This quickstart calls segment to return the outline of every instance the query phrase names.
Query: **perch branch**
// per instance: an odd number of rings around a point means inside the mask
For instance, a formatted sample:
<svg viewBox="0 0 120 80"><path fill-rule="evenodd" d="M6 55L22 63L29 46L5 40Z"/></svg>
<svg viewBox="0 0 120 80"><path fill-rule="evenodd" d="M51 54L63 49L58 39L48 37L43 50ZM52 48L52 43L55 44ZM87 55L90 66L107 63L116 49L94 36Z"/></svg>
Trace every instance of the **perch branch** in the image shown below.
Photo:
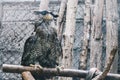
<svg viewBox="0 0 120 80"><path fill-rule="evenodd" d="M88 73L88 71L82 70L68 69L62 69L59 71L55 68L43 68L42 72L41 70L39 68L30 67L26 66L14 65L3 64L2 70L3 72L16 73L21 73L25 71L30 71L31 73L35 73L37 71L38 72L39 71L40 72L41 71L41 73L38 75L44 75L44 74L48 76L56 76L71 77L76 77L85 78ZM118 74L116 74L108 73L106 77L104 78L112 78L114 80L120 80L120 75ZM101 73L96 73L96 75L98 75L102 73L100 72Z"/></svg>
<svg viewBox="0 0 120 80"><path fill-rule="evenodd" d="M110 70L112 64L115 57L115 55L117 51L117 47L115 47L111 50L110 54L107 64L104 71L99 75L94 78L93 80L103 80L107 74Z"/></svg>
<svg viewBox="0 0 120 80"><path fill-rule="evenodd" d="M64 76L69 77L74 77L72 76L79 77L84 77L82 78L86 77L86 76L88 72L88 71L79 70L71 69L62 69L59 71L55 68L43 68L42 72L41 70L38 68L36 68L27 66L15 65L3 64L2 70L3 72L16 73L20 73L20 74L25 71L30 71L31 73L35 73L36 71L39 72L41 71L41 73L38 75L43 75L44 74L50 76L62 76L66 77Z"/></svg>
<svg viewBox="0 0 120 80"><path fill-rule="evenodd" d="M26 72L22 72L22 76L24 80L35 80L31 73L28 71L24 71Z"/></svg>

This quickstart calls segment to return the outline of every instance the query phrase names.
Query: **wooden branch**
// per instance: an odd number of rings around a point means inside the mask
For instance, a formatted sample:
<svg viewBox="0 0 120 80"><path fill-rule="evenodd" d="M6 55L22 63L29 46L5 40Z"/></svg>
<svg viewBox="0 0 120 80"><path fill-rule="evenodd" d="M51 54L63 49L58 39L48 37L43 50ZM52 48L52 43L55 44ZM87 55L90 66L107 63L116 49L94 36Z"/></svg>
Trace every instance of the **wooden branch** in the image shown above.
<svg viewBox="0 0 120 80"><path fill-rule="evenodd" d="M91 0L85 0L85 6L84 15L85 13L84 18L84 29L83 33L84 33L83 39L83 43L82 50L80 54L80 69L81 69L85 70L87 66L87 57L89 44L90 36L90 26L91 28L90 23L90 12L91 8L90 10Z"/></svg>
<svg viewBox="0 0 120 80"><path fill-rule="evenodd" d="M82 78L86 77L86 76L88 72L88 71L79 70L71 69L62 69L59 71L55 68L43 68L42 72L39 68L36 68L32 67L17 65L15 65L3 64L2 70L3 72L16 73L20 73L20 74L25 71L30 71L31 73L35 73L37 71L38 72L39 71L41 76L42 75L44 74L50 76L58 76L71 77L75 76L76 77L84 77Z"/></svg>
<svg viewBox="0 0 120 80"><path fill-rule="evenodd" d="M65 30L63 34L63 53L62 66L63 64L65 68L71 68L72 66L72 62L73 52L73 48L74 38L75 32L76 18L76 14L77 8L78 0L73 0L75 1L71 0L68 0L67 4L66 15L66 23L65 27L66 25ZM64 79L60 79L63 80L72 80L72 78L62 78Z"/></svg>
<svg viewBox="0 0 120 80"><path fill-rule="evenodd" d="M102 70L102 63L103 65L102 56L102 42L103 44L102 35L102 22L103 14L104 4L104 0L96 0L95 2L91 7L91 33L90 40L91 38L90 43L90 68L95 67L99 69L100 70Z"/></svg>
<svg viewBox="0 0 120 80"><path fill-rule="evenodd" d="M118 23L119 19L118 8L117 4L117 0L113 0L109 1L110 0L105 0L106 2L105 1L106 5L106 15L107 13L106 18L106 62L109 62L107 60L109 59L111 51L116 47L118 47L118 30L119 24ZM117 73L118 69L118 60L119 56L118 58L118 52L116 52L116 55L112 64L111 68L109 72L116 73ZM107 66L106 64L105 66Z"/></svg>
<svg viewBox="0 0 120 80"><path fill-rule="evenodd" d="M48 0L42 0L40 1L40 5L39 9L40 11L47 10L48 10L49 7L48 6L50 1Z"/></svg>
<svg viewBox="0 0 120 80"><path fill-rule="evenodd" d="M116 52L117 52L117 47L113 48L113 49L110 54L109 58L104 71L103 70L103 74L102 72L101 74L97 76L93 79L91 80L103 80L107 74L110 70L112 64L114 60Z"/></svg>
<svg viewBox="0 0 120 80"><path fill-rule="evenodd" d="M31 73L28 71L24 71L26 72L22 72L22 76L24 80L35 80Z"/></svg>
<svg viewBox="0 0 120 80"><path fill-rule="evenodd" d="M3 64L2 70L4 71L2 72L16 73L21 73L25 71L30 71L31 73L35 73L37 71L38 72L39 70L40 74L38 75L44 75L44 74L48 76L56 76L71 77L76 77L85 78L88 73L88 71L82 70L68 69L62 69L59 71L55 68L43 68L42 72L39 68L30 67L26 66L14 65ZM116 74L108 73L106 77L107 78L109 78L113 80L120 80L120 75L118 74ZM98 75L102 73L100 72L101 73L96 73L96 75Z"/></svg>
<svg viewBox="0 0 120 80"><path fill-rule="evenodd" d="M57 20L57 28L58 26L57 32L59 40L63 39L62 38L62 33L64 24L63 26L64 21L63 23L64 19L65 12L67 5L67 0L62 0L61 3L59 14L59 16Z"/></svg>

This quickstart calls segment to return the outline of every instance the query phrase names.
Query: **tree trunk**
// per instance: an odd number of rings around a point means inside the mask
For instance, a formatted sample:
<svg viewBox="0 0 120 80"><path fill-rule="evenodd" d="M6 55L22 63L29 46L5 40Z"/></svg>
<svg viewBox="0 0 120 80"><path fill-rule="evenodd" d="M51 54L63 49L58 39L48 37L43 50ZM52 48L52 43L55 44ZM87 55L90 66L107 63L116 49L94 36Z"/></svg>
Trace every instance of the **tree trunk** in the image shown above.
<svg viewBox="0 0 120 80"><path fill-rule="evenodd" d="M49 0L42 0L40 1L40 5L39 9L40 11L47 10L48 10Z"/></svg>
<svg viewBox="0 0 120 80"><path fill-rule="evenodd" d="M64 25L64 18L65 20L64 16L66 11L65 12L67 5L67 0L62 0L61 3L59 14L59 16L57 20L57 28L58 26L57 32L59 40L61 41L62 37L63 25L64 27L63 23Z"/></svg>
<svg viewBox="0 0 120 80"><path fill-rule="evenodd" d="M91 80L104 80L105 76L106 77L110 70L112 64L115 58L115 55L117 51L117 46L113 47L114 48L110 51L110 55L107 61L105 69L103 72ZM108 79L110 79L109 77ZM111 80L113 80L112 78Z"/></svg>
<svg viewBox="0 0 120 80"><path fill-rule="evenodd" d="M84 15L85 13L84 20L84 33L83 42L82 51L80 55L80 69L84 69L82 70L86 69L86 67L87 61L86 63L87 59L88 49L90 37L90 26L91 28L90 21L90 8L91 0L85 0L85 6Z"/></svg>
<svg viewBox="0 0 120 80"><path fill-rule="evenodd" d="M73 48L74 37L75 31L76 16L77 4L78 4L78 0L73 0L75 1L71 0L68 0L67 7L66 22L66 27L65 31L63 35L64 44L63 45L63 61L62 62L65 68L72 68L72 62ZM64 78L61 80L72 80L72 78Z"/></svg>
<svg viewBox="0 0 120 80"><path fill-rule="evenodd" d="M89 46L90 34L90 26L91 28L90 21L90 12L91 8L90 10L91 0L85 0L85 6L84 15L85 13L84 18L84 32L83 41L82 52L80 54L80 61L79 68L83 70L85 70L87 66L87 54L89 53L88 50ZM80 80L85 80L81 78Z"/></svg>
<svg viewBox="0 0 120 80"><path fill-rule="evenodd" d="M0 29L2 27L1 25L2 23L1 24L2 20L2 11L3 13L2 8L2 2L0 2Z"/></svg>
<svg viewBox="0 0 120 80"><path fill-rule="evenodd" d="M107 13L106 18L106 25L107 29L105 30L107 30L106 37L106 61L107 61L110 55L110 51L115 47L118 47L118 15L117 4L117 0L110 0L112 1L106 0L106 15ZM116 73L118 68L118 54L116 51L116 56L113 63L114 67L112 65L110 72L112 72Z"/></svg>
<svg viewBox="0 0 120 80"><path fill-rule="evenodd" d="M61 3L59 13L59 17L57 19L57 32L58 38L61 42L62 40L62 36L64 24L65 17L67 4L67 0L62 0ZM61 65L62 61L63 60L59 60L59 64ZM59 77L58 80L62 80L63 77Z"/></svg>
<svg viewBox="0 0 120 80"><path fill-rule="evenodd" d="M92 23L91 28L91 40L90 47L91 45L90 50L90 68L95 67L99 69L100 71L102 67L101 68L102 62L102 22L103 12L104 4L104 0L95 0L95 1L91 10L91 22L92 20L91 25Z"/></svg>

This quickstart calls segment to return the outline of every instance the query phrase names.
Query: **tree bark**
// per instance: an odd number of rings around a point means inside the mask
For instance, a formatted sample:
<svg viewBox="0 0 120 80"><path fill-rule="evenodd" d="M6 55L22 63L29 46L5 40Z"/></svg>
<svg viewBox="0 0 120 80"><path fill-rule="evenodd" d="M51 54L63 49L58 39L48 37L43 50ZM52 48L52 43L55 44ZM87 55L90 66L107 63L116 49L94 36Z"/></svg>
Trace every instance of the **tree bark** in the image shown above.
<svg viewBox="0 0 120 80"><path fill-rule="evenodd" d="M113 48L114 50L114 47L118 47L118 12L117 8L118 10L117 5L117 0L110 0L112 1L106 0L106 15L107 13L106 18L106 29L107 27L106 31L107 29L106 34L106 62L107 64L107 59L108 61L109 57L111 57L110 52ZM116 57L115 58L112 66L110 72L112 72L116 73L118 68L118 54L116 51ZM114 64L114 68L113 66Z"/></svg>
<svg viewBox="0 0 120 80"><path fill-rule="evenodd" d="M91 28L90 21L90 11L91 9L90 8L91 0L85 0L85 6L84 15L85 13L84 18L84 32L83 41L82 52L80 54L80 69L86 70L84 69L86 69L87 59L88 49L90 37L90 26Z"/></svg>
<svg viewBox="0 0 120 80"><path fill-rule="evenodd" d="M61 3L59 13L59 17L57 19L57 32L58 38L61 42L62 40L62 36L64 24L65 17L67 5L67 0L62 0ZM62 80L62 77L59 77L58 80ZM61 63L60 61L63 61L61 60L58 62ZM60 65L61 65L61 64L60 63Z"/></svg>
<svg viewBox="0 0 120 80"><path fill-rule="evenodd" d="M20 73L24 72L29 71L32 73L39 72L41 72L39 75L56 76L60 76L69 77L76 77L85 78L87 76L88 72L89 71L82 70L68 69L62 69L59 71L55 68L43 68L43 70L42 71L38 68L31 67L27 66L15 65L3 64L2 69L3 72L16 73ZM108 73L106 77L107 78L109 78L113 80L120 80L120 75L118 74L116 74ZM101 72L100 72L96 73L94 74L97 75L101 74Z"/></svg>
<svg viewBox="0 0 120 80"><path fill-rule="evenodd" d="M85 0L85 6L84 15L85 13L84 18L84 34L83 39L82 52L80 54L80 61L79 68L83 70L85 70L87 66L87 55L89 52L88 51L90 38L90 34L91 20L90 15L91 7L90 9L91 1L92 0ZM85 80L81 78L80 80Z"/></svg>
<svg viewBox="0 0 120 80"><path fill-rule="evenodd" d="M112 64L115 57L115 55L117 51L117 47L115 47L111 50L109 58L107 61L105 69L101 74L97 76L93 79L91 80L104 80L104 79L107 75L107 74L110 70Z"/></svg>
<svg viewBox="0 0 120 80"><path fill-rule="evenodd" d="M1 24L2 20L2 16L3 12L2 10L3 10L2 6L2 2L0 2L0 29L2 26L2 22Z"/></svg>
<svg viewBox="0 0 120 80"><path fill-rule="evenodd" d="M102 69L101 64L102 66L102 24L103 12L104 4L104 0L95 0L95 1L92 8L91 13L91 22L92 20L91 25L92 23L91 28L91 40L90 47L91 45L90 50L90 68L96 67L97 68L100 70Z"/></svg>
<svg viewBox="0 0 120 80"><path fill-rule="evenodd" d="M63 42L64 40L63 45L63 61L62 62L65 68L72 68L72 62L73 48L74 37L75 31L76 16L77 4L78 4L78 0L73 0L75 1L71 0L68 0L67 7L66 22L66 26L65 31L63 35ZM64 78L61 80L72 80L72 78Z"/></svg>
<svg viewBox="0 0 120 80"><path fill-rule="evenodd" d="M49 6L48 8L49 2L49 0L42 0L40 1L40 5L39 9L40 11L47 10L48 10Z"/></svg>
<svg viewBox="0 0 120 80"><path fill-rule="evenodd" d="M22 76L24 80L35 80L32 75L29 71L26 71L22 73Z"/></svg>
<svg viewBox="0 0 120 80"><path fill-rule="evenodd" d="M67 5L67 0L62 0L61 3L59 14L59 16L57 20L57 28L58 26L57 32L59 40L61 41L62 37L63 25L64 27L63 23L64 25L64 18L65 20L64 16L66 11L65 12Z"/></svg>

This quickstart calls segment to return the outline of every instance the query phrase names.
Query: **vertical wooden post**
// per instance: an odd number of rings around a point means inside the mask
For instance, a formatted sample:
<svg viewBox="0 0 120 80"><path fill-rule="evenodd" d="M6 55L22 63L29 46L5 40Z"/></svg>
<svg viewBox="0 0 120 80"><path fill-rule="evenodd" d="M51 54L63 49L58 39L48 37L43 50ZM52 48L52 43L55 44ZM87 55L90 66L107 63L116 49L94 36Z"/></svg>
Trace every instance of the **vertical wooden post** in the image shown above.
<svg viewBox="0 0 120 80"><path fill-rule="evenodd" d="M0 27L1 29L2 21L2 15L3 11L2 6L2 2L0 0Z"/></svg>
<svg viewBox="0 0 120 80"><path fill-rule="evenodd" d="M91 14L90 16L91 6L90 8L91 4L91 0L85 0L85 6L84 15L85 13L84 18L84 30L83 34L84 32L83 41L82 50L80 54L80 59L79 68L85 70L87 66L87 55L89 52L88 51L90 38L90 34L91 20ZM85 80L81 78L80 80Z"/></svg>
<svg viewBox="0 0 120 80"><path fill-rule="evenodd" d="M91 25L92 23L91 28L91 36L90 51L90 66L91 68L94 67L98 68L100 71L102 67L101 68L102 62L102 24L103 12L104 4L104 0L94 0L93 7L92 5L91 12L91 22L92 20Z"/></svg>
<svg viewBox="0 0 120 80"><path fill-rule="evenodd" d="M59 13L59 17L57 19L57 32L58 38L61 42L62 38L62 34L64 23L64 18L65 20L64 16L66 11L65 12L67 5L67 1L69 0L61 0L61 3ZM59 77L58 80L63 80L64 78L63 77ZM62 63L62 59L61 62L58 63Z"/></svg>
<svg viewBox="0 0 120 80"><path fill-rule="evenodd" d="M119 19L118 15L117 4L117 0L110 0L112 1L106 0L106 25L107 29L105 30L107 30L106 37L106 61L107 61L110 55L110 52L113 48L118 46L118 17ZM118 68L118 54L116 51L116 56L113 63L114 67L112 66L110 73L111 72L116 73Z"/></svg>
<svg viewBox="0 0 120 80"><path fill-rule="evenodd" d="M63 61L62 62L65 68L72 68L72 62L73 48L74 37L75 31L76 18L76 14L77 8L78 0L73 0L75 1L72 0L68 0L67 7L66 22L66 26L65 31L63 35L64 44L63 45ZM72 80L72 78L64 78L61 80Z"/></svg>
<svg viewBox="0 0 120 80"><path fill-rule="evenodd" d="M86 63L88 51L89 42L90 38L90 26L91 28L90 22L91 24L90 17L90 11L91 9L90 8L91 0L85 0L85 6L84 15L85 13L84 18L84 30L83 34L84 32L83 41L82 52L80 54L80 69L81 69L85 70L86 68L86 64L88 63Z"/></svg>
<svg viewBox="0 0 120 80"><path fill-rule="evenodd" d="M58 37L61 42L62 36L62 32L63 28L64 24L63 26L64 22L63 23L64 19L64 16L67 5L67 0L62 0L61 3L59 14L59 16L57 20L57 29L58 27L57 31Z"/></svg>
<svg viewBox="0 0 120 80"><path fill-rule="evenodd" d="M42 0L40 1L40 5L39 9L40 11L47 10L48 10L49 0Z"/></svg>

